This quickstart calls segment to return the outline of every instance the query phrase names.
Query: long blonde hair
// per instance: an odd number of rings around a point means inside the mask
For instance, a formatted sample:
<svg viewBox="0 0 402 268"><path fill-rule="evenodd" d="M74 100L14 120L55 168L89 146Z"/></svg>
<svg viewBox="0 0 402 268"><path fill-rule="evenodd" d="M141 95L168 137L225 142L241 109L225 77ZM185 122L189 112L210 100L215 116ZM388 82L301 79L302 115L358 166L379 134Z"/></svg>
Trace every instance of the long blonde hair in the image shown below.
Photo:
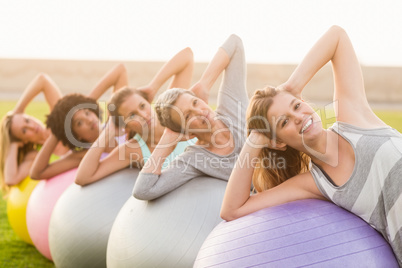
<svg viewBox="0 0 402 268"><path fill-rule="evenodd" d="M266 147L261 150L258 163L256 165L252 179L255 190L259 192L275 187L288 179L302 172L309 170L309 166L310 158L304 153L287 146L285 151L270 149ZM279 93L274 87L268 86L263 89L257 90L251 99L247 111L247 126L248 134L253 129L263 133L265 135L270 139L275 138L275 134L267 119L267 114L273 102L273 97Z"/></svg>
<svg viewBox="0 0 402 268"><path fill-rule="evenodd" d="M11 126L14 113L9 113L5 116L4 116L1 122L0 136L1 140L0 145L0 189L5 195L9 190L8 184L6 185L4 176L5 164L9 148L10 142L21 141L13 135L12 136L11 130ZM26 154L34 149L35 145L32 143L28 143L18 150L18 165L22 162Z"/></svg>

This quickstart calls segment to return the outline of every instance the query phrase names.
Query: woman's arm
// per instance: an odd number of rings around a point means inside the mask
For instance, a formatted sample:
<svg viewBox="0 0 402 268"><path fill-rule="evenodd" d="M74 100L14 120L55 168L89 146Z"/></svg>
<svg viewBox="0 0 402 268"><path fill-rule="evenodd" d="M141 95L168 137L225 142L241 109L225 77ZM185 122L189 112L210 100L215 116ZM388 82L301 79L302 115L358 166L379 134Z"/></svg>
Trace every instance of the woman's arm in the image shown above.
<svg viewBox="0 0 402 268"><path fill-rule="evenodd" d="M8 153L6 157L4 169L4 178L5 184L9 185L9 186L18 184L25 178L29 175L29 171L33 163L35 157L37 153L36 151L29 152L24 158L22 162L18 166L18 151L21 145L23 146L22 142L12 142L8 149Z"/></svg>
<svg viewBox="0 0 402 268"><path fill-rule="evenodd" d="M177 188L188 181L196 177L202 174L197 170L188 162L179 157L182 160L174 159L167 168L162 171L165 160L173 151L179 141L185 140L189 137L183 137L183 135L172 131L166 127L164 133L161 138L161 139L142 169L137 178L136 185L135 183L133 194L135 198L143 200L151 200L159 197Z"/></svg>
<svg viewBox="0 0 402 268"><path fill-rule="evenodd" d="M223 48L219 48L213 58L208 65L201 77L199 81L194 84L190 89L194 94L208 104L209 97L209 93L212 87L218 78L228 65L230 61L230 58L226 51Z"/></svg>
<svg viewBox="0 0 402 268"><path fill-rule="evenodd" d="M357 125L363 127L370 127L370 125L383 124L381 120L374 114L369 105L365 94L364 83L361 68L351 42L346 32L340 26L332 26L314 45L286 82L280 86L297 96L301 96L301 92L305 86L311 79L327 62L331 61L334 74L334 82L335 88L334 92L335 112L337 115L337 120Z"/></svg>
<svg viewBox="0 0 402 268"><path fill-rule="evenodd" d="M113 92L115 92L121 88L128 85L128 79L127 70L124 64L120 63L112 68L112 69L105 74L88 95L88 97L90 97L96 100L100 98L110 87L113 87Z"/></svg>
<svg viewBox="0 0 402 268"><path fill-rule="evenodd" d="M57 139L52 133L44 144L39 152L35 158L34 162L31 168L30 177L35 180L39 180L48 179L78 166L81 160L85 153L85 151L73 153L70 153L64 157L50 164L49 163L50 158L59 141Z"/></svg>
<svg viewBox="0 0 402 268"><path fill-rule="evenodd" d="M221 209L221 218L228 221L233 220L259 210L263 208L301 199L314 198L323 198L316 186L310 173L305 173L294 177L286 181L278 186L266 191L250 196L250 190L254 168L260 152L263 147L267 146L274 148L276 144L272 144L270 140L262 134L255 132L251 132L241 152L229 179Z"/></svg>
<svg viewBox="0 0 402 268"><path fill-rule="evenodd" d="M151 103L160 88L169 78L174 77L168 87L169 88L189 88L192 78L194 64L193 53L191 49L188 47L179 52L172 58L167 62L165 63L152 80L148 85L140 88L148 97L148 101Z"/></svg>
<svg viewBox="0 0 402 268"><path fill-rule="evenodd" d="M137 141L128 141L125 143L116 147L111 143L115 143L115 135L108 130L110 125L110 121L102 132L97 140L91 147L82 160L77 171L75 183L82 186L92 183L128 166L134 162L138 165L142 160L142 153ZM106 152L109 143L114 147L115 147L109 155L103 159L101 159L102 154Z"/></svg>
<svg viewBox="0 0 402 268"><path fill-rule="evenodd" d="M62 96L61 92L59 88L53 80L47 75L43 73L40 73L30 82L24 91L22 96L17 103L13 111L16 113L23 113L28 104L42 91L48 104L51 111L57 102Z"/></svg>

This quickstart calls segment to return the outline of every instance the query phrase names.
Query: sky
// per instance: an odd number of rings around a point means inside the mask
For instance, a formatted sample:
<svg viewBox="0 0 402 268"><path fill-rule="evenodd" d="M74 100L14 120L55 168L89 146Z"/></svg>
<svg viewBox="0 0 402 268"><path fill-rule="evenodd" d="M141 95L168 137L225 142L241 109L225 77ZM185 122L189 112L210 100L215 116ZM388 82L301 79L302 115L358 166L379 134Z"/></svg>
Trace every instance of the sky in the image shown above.
<svg viewBox="0 0 402 268"><path fill-rule="evenodd" d="M182 48L189 46L194 50L195 61L210 61L217 48L232 32L243 38L247 60L251 63L298 63L317 39L332 25L339 25L347 31L361 63L365 65L402 66L402 0L157 0L15 0L0 0L0 58L39 59L61 59L139 61L165 61Z"/></svg>

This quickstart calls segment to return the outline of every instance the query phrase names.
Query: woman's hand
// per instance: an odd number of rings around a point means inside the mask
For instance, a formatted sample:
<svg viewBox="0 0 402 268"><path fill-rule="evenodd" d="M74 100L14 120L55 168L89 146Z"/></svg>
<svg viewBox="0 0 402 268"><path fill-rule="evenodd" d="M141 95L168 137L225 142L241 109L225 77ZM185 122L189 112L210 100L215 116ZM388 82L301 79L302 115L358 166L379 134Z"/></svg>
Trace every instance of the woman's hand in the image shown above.
<svg viewBox="0 0 402 268"><path fill-rule="evenodd" d="M200 82L198 82L194 84L189 90L193 92L197 97L201 99L206 103L208 103L209 95L209 89L207 86Z"/></svg>
<svg viewBox="0 0 402 268"><path fill-rule="evenodd" d="M278 140L268 138L267 136L262 133L257 131L258 130L251 130L250 134L248 137L246 142L252 147L255 148L262 148L266 147L272 149L284 151L286 150L286 144L276 141Z"/></svg>
<svg viewBox="0 0 402 268"><path fill-rule="evenodd" d="M192 137L186 134L175 132L169 129L170 128L165 128L161 140L162 141L164 146L175 146L178 142L185 141L186 141L194 137ZM158 144L162 145L161 142Z"/></svg>
<svg viewBox="0 0 402 268"><path fill-rule="evenodd" d="M151 103L153 100L157 92L154 88L149 85L145 85L147 86L144 86L137 88L137 90L144 93L149 103Z"/></svg>
<svg viewBox="0 0 402 268"><path fill-rule="evenodd" d="M24 145L25 144L21 141L14 141L10 143L10 147L13 146L13 147L22 148Z"/></svg>
<svg viewBox="0 0 402 268"><path fill-rule="evenodd" d="M288 81L276 87L278 91L286 91L290 93L296 97L300 99L302 99L301 94L301 90L297 90L293 87L292 87Z"/></svg>

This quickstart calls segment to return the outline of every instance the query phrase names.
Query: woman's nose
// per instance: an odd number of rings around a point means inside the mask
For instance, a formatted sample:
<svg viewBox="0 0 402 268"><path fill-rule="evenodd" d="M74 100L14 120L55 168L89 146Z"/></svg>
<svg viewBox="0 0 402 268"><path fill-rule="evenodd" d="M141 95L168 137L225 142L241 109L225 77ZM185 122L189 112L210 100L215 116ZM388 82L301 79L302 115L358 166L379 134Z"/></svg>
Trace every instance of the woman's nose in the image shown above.
<svg viewBox="0 0 402 268"><path fill-rule="evenodd" d="M303 118L304 118L302 114L300 113L298 113L294 115L294 122L297 124L299 124L303 122Z"/></svg>
<svg viewBox="0 0 402 268"><path fill-rule="evenodd" d="M144 111L140 111L139 113L139 117L140 115L143 119L147 119L147 113Z"/></svg>

